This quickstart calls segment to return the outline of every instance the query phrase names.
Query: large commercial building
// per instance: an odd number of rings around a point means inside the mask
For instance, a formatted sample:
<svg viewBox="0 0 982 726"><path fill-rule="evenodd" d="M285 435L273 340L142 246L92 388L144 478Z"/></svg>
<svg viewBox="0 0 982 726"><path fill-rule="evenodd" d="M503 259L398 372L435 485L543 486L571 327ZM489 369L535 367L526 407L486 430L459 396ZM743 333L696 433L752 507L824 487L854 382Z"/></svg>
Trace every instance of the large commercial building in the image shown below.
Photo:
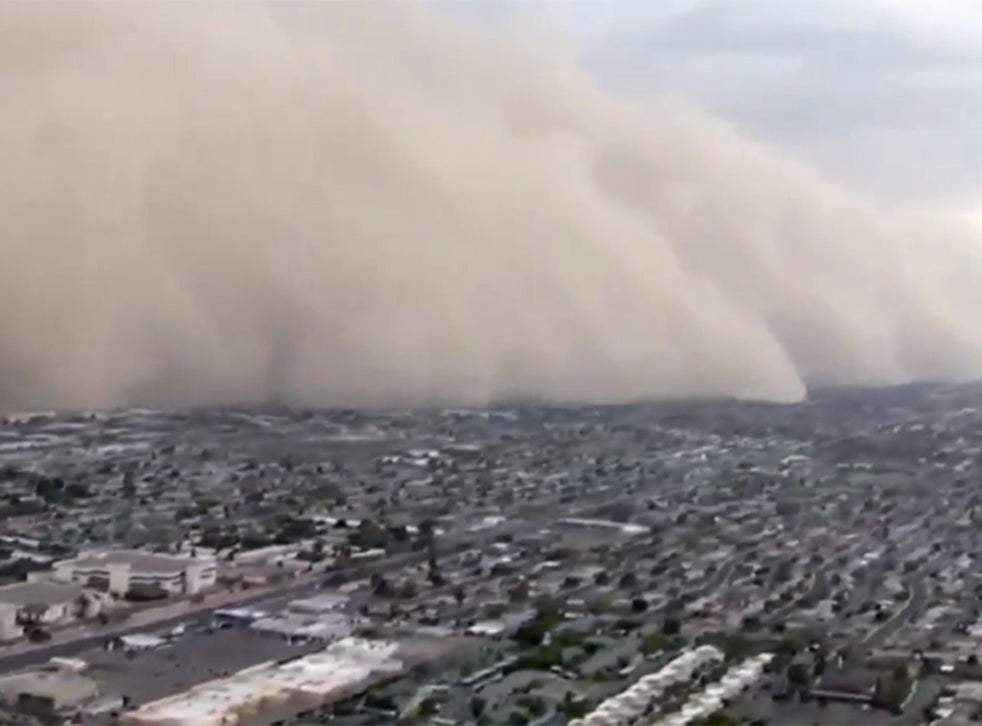
<svg viewBox="0 0 982 726"><path fill-rule="evenodd" d="M354 695L370 685L375 679L400 672L404 666L396 656L397 646L389 643L347 638L333 644L323 651L283 663L270 662L247 669L229 677L200 684L183 693L146 704L124 716L121 721L126 726L243 726L285 719L290 715L315 709L335 699Z"/></svg>
<svg viewBox="0 0 982 726"><path fill-rule="evenodd" d="M54 578L59 581L103 587L113 594L124 595L136 586L157 586L171 594L194 594L215 584L217 575L217 568L214 559L176 556L128 550L114 550L104 552L90 553L80 557L55 563L54 568Z"/></svg>

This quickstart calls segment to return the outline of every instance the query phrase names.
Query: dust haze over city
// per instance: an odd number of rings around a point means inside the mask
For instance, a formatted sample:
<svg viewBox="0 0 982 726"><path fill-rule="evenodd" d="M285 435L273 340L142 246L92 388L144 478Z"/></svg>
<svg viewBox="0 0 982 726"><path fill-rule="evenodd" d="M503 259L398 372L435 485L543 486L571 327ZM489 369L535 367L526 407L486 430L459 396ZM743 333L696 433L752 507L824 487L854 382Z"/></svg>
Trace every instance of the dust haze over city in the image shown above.
<svg viewBox="0 0 982 726"><path fill-rule="evenodd" d="M4 3L0 7L0 144L4 161L0 169L0 406L9 409L282 401L312 405L482 403L513 397L600 402L698 395L798 401L809 384L877 384L974 378L982 371L980 235L953 213L878 200L820 173L794 153L758 140L682 98L609 90L577 62L575 43L521 26L494 30L427 4L388 2L253 3Z"/></svg>

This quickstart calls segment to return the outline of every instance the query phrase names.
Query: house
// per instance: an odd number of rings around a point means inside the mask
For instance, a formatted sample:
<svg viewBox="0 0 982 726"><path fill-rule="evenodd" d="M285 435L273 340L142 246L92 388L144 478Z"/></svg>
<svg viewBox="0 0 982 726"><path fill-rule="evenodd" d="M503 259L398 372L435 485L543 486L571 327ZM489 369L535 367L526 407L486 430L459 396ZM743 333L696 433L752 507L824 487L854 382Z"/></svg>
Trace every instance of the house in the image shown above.
<svg viewBox="0 0 982 726"><path fill-rule="evenodd" d="M21 635L21 626L46 625L66 622L85 614L86 605L83 596L84 589L81 585L45 582L25 582L0 587L0 639L10 640Z"/></svg>

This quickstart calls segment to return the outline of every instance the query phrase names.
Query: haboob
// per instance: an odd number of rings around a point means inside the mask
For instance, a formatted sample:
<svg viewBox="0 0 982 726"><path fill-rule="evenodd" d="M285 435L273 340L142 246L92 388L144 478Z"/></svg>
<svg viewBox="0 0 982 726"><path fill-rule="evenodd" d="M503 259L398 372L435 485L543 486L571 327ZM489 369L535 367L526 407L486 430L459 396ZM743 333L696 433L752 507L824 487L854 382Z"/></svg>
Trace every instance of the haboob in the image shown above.
<svg viewBox="0 0 982 726"><path fill-rule="evenodd" d="M810 383L892 383L918 379L964 379L982 373L982 268L978 232L956 221L876 208L799 163L677 103L644 104L603 92L562 49L494 35L410 3L8 2L0 5L0 402L4 408L248 402L273 399L310 405L480 403L511 397L604 402L663 396L730 395L783 401L799 399Z"/></svg>

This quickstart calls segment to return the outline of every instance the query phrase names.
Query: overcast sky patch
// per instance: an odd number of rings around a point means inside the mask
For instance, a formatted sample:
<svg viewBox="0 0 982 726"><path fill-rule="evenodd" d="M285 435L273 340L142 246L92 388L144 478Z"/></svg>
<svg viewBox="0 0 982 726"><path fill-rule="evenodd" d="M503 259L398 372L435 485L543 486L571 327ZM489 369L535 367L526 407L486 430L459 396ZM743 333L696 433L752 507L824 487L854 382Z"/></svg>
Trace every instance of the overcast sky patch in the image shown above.
<svg viewBox="0 0 982 726"><path fill-rule="evenodd" d="M583 64L604 83L626 92L669 93L684 96L762 139L791 148L833 176L886 200L971 207L982 199L982 6L974 0L623 0L477 0L468 7L488 18L524 13L575 38Z"/></svg>

